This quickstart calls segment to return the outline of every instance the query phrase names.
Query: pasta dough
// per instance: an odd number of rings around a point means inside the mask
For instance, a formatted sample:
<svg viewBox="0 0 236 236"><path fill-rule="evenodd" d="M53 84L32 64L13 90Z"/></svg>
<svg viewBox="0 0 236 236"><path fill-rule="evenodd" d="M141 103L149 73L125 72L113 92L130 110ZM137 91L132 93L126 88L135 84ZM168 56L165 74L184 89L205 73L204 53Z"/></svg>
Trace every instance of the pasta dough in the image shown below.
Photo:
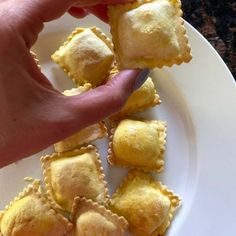
<svg viewBox="0 0 236 236"><path fill-rule="evenodd" d="M174 213L180 202L179 197L175 195L169 190L159 182L156 181L148 174L141 171L131 171L128 175L123 181L118 189L114 194L110 202L110 208L119 215L124 216L128 221L130 225L130 229L137 235L162 235L166 230L169 225Z"/></svg>
<svg viewBox="0 0 236 236"><path fill-rule="evenodd" d="M61 67L77 85L82 85L86 83L90 83L94 87L100 85L105 79L109 72L114 60L113 48L112 44L108 38L96 27L90 28L77 28L63 45L52 55L52 59L61 66Z"/></svg>
<svg viewBox="0 0 236 236"><path fill-rule="evenodd" d="M173 1L169 0L148 0L144 1L139 1L132 3L128 3L124 5L118 5L110 6L109 13L111 29L117 62L120 68L148 68L161 67L165 65L179 64L183 62L188 62L191 58L190 49L183 24L183 19L181 18L182 12L180 8L181 2L177 0Z"/></svg>
<svg viewBox="0 0 236 236"><path fill-rule="evenodd" d="M147 170L151 170L162 171L164 163L163 156L165 148L166 126L165 122L159 121L146 121L138 120L124 119L119 123L117 127L112 130L112 135L110 138L110 147L109 151L108 160L110 164L133 167L139 168Z"/></svg>
<svg viewBox="0 0 236 236"><path fill-rule="evenodd" d="M104 207L93 201L83 198L76 198L74 202L71 216L74 227L73 231L75 236L92 236L90 235L97 236L123 236L128 225L127 221L122 217L120 217Z"/></svg>
<svg viewBox="0 0 236 236"><path fill-rule="evenodd" d="M103 171L99 157L96 148L90 145L91 146L81 148L81 149L63 153L46 156L42 158L42 162L44 173L46 189L48 190L49 198L56 208L70 212L74 198L77 196L84 196L92 199L102 204L106 203L108 196L108 191L104 177Z"/></svg>
<svg viewBox="0 0 236 236"><path fill-rule="evenodd" d="M12 202L6 208L3 212L0 213L0 235L5 236L24 236L28 235L39 236L45 235L46 236L63 236L67 234L72 228L72 224L65 218L54 211L46 201L46 199L41 192L39 185L34 182L34 183L30 185Z"/></svg>
<svg viewBox="0 0 236 236"><path fill-rule="evenodd" d="M152 107L161 103L161 101L159 95L158 95L151 77L149 77L139 89L133 92L122 109L117 113L109 117L113 120L118 120L128 115L138 112L144 111L144 110Z"/></svg>

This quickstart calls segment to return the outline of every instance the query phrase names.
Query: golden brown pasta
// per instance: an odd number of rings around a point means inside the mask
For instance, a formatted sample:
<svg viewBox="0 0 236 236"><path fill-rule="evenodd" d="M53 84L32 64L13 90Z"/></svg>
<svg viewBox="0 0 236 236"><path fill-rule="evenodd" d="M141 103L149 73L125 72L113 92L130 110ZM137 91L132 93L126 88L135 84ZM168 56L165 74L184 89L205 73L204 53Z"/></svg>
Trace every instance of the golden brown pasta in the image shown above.
<svg viewBox="0 0 236 236"><path fill-rule="evenodd" d="M108 160L110 164L115 165L133 167L142 169L147 170L155 170L159 172L163 170L164 161L163 157L165 149L166 137L166 123L162 121L150 120L142 120L124 119L118 124L116 128L112 129L110 139L108 155Z"/></svg>
<svg viewBox="0 0 236 236"><path fill-rule="evenodd" d="M80 236L89 236L93 235L100 236L123 236L127 228L128 224L124 217L120 217L103 206L89 199L81 198L77 197L74 202L72 210L71 218L74 226L73 232L75 236L79 235Z"/></svg>
<svg viewBox="0 0 236 236"><path fill-rule="evenodd" d="M167 187L163 185L159 182L154 180L150 175L141 171L131 171L128 175L123 181L112 197L110 201L110 208L119 215L124 216L128 221L131 229L136 235L141 236L153 235L154 236L163 235L170 223L173 217L173 215L180 203L180 198L171 191L167 189Z"/></svg>
<svg viewBox="0 0 236 236"><path fill-rule="evenodd" d="M6 207L4 211L0 212L0 235L5 236L27 236L25 235L40 236L44 235L47 236L63 236L67 234L72 228L72 224L68 220L51 208L45 197L41 192L38 182L33 182L21 193Z"/></svg>
<svg viewBox="0 0 236 236"><path fill-rule="evenodd" d="M149 77L139 89L133 92L122 109L117 113L114 114L109 118L113 120L118 120L128 115L135 113L140 112L152 107L161 103L161 101L160 97L157 92L154 84L151 77ZM111 73L111 77L118 73L118 69L116 73L115 73L114 69Z"/></svg>
<svg viewBox="0 0 236 236"><path fill-rule="evenodd" d="M102 204L106 204L108 197L108 193L107 184L104 179L104 175L103 171L97 150L94 146L90 145L79 149L68 152L62 153L55 153L41 158L44 177L45 187L47 191L49 199L51 203L56 209L63 210L70 212L74 198L78 196L89 198L94 200Z"/></svg>

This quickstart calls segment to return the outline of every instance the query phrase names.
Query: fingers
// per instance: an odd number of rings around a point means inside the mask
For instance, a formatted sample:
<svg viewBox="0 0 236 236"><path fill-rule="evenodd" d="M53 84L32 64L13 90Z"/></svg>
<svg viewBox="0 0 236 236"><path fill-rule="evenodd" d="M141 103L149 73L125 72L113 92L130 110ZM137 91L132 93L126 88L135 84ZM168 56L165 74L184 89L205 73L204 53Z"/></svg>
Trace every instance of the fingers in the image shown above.
<svg viewBox="0 0 236 236"><path fill-rule="evenodd" d="M149 70L125 70L107 83L107 84L80 95L71 97L66 97L56 92L40 87L36 87L33 83L32 88L25 90L25 96L14 100L17 95L13 94L14 106L13 114L7 114L8 119L4 122L0 124L1 132L0 138L0 155L2 158L0 162L0 168L5 165L23 158L39 151L77 132L86 127L103 119L122 108L130 94L142 84L149 74ZM33 87L35 92L31 92ZM3 142L1 142L1 137L3 137Z"/></svg>
<svg viewBox="0 0 236 236"><path fill-rule="evenodd" d="M25 41L28 48L29 48L33 45L37 38L38 33L43 29L43 23L56 19L63 15L72 5L76 4L80 7L90 7L94 6L98 4L114 4L127 2L130 0L105 0L107 1L101 0L57 0L56 2L52 0L8 0L2 4L1 8L6 8L2 11L6 17L6 24L11 24L23 37ZM85 16L88 12L85 10L79 10L75 12L73 8L71 13L80 16L78 17Z"/></svg>
<svg viewBox="0 0 236 236"><path fill-rule="evenodd" d="M91 6L93 7L88 7L89 11L96 16L102 20L102 21L107 22L108 22L107 7L107 5L105 5L99 4L101 5Z"/></svg>
<svg viewBox="0 0 236 236"><path fill-rule="evenodd" d="M112 0L114 1L96 1L99 3L95 5L94 4L95 1L90 1L94 3L91 6L87 0L87 5L81 6L81 4L77 4L78 7L75 6L71 8L74 9L71 11L71 9L68 12L73 16L79 18L81 18L85 16L90 13L91 13L96 16L103 21L107 23L108 21L107 8L108 4L114 4L131 2L134 0L124 0L116 1ZM87 9L86 13L88 14L84 15L82 11L81 13L82 9ZM83 7L85 8L82 8Z"/></svg>
<svg viewBox="0 0 236 236"><path fill-rule="evenodd" d="M144 82L147 78L149 74L149 70L144 70L142 71L137 69L135 70L125 70L121 72L106 84L95 89L80 95L71 97L67 97L64 102L66 106L70 111L70 117L75 117L71 119L74 121L67 125L69 129L73 130L79 127L82 128L102 120L109 116L115 112L119 111L124 105L128 98L134 90L139 88Z"/></svg>
<svg viewBox="0 0 236 236"><path fill-rule="evenodd" d="M73 0L57 0L56 4L51 0L33 0L35 1L27 0L9 0L1 4L0 13L1 18L3 21L3 25L7 25L11 30L13 32L22 37L25 44L29 49L35 42L39 33L43 28L43 23L57 18L64 14L75 1Z"/></svg>
<svg viewBox="0 0 236 236"><path fill-rule="evenodd" d="M68 11L71 15L77 18L82 18L91 13L96 16L100 19L105 22L108 22L107 7L107 5L103 5L102 4L98 5L84 8L78 7L71 7Z"/></svg>
<svg viewBox="0 0 236 236"><path fill-rule="evenodd" d="M68 10L68 14L69 13L73 16L77 18L82 18L88 15L90 12L88 9L76 7L72 7Z"/></svg>
<svg viewBox="0 0 236 236"><path fill-rule="evenodd" d="M133 0L79 0L81 1L77 1L76 5L80 7L88 7L97 5L102 4L106 5L109 4L120 4L135 1Z"/></svg>

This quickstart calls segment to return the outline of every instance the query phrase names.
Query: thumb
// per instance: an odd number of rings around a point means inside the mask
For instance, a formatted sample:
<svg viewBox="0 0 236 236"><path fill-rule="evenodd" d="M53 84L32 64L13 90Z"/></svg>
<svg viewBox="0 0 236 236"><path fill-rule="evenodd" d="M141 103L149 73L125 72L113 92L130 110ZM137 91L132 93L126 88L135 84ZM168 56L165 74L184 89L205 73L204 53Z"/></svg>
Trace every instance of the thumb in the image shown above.
<svg viewBox="0 0 236 236"><path fill-rule="evenodd" d="M149 69L140 70L136 69L137 70L126 70L122 71L106 84L98 87L83 94L70 97L65 97L63 102L65 109L69 111L70 118L69 119L69 123L65 122L65 129L62 130L68 130L68 135L69 135L85 127L95 123L104 119L109 116L115 112L119 111L125 104L128 98L134 90L138 89L145 81L149 75Z"/></svg>
<svg viewBox="0 0 236 236"><path fill-rule="evenodd" d="M2 158L0 161L0 168L3 166L27 156L31 155L79 131L84 128L105 118L121 108L125 103L129 95L143 83L149 74L149 70L125 70L120 73L113 79L106 84L95 89L79 95L71 97L64 96L57 92L41 86L36 89L31 100L36 98L35 105L25 109L23 115L19 116L18 122L14 121L14 125L7 125L4 142L0 149L0 155ZM30 98L31 91L26 98ZM12 119L9 119L10 124Z"/></svg>

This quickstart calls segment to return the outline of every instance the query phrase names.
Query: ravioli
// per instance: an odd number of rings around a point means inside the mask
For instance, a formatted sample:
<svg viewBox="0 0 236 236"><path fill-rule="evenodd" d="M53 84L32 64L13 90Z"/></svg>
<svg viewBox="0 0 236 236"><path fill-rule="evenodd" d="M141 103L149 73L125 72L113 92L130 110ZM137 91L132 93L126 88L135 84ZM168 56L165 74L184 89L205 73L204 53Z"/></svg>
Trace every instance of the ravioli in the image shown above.
<svg viewBox="0 0 236 236"><path fill-rule="evenodd" d="M102 206L97 203L92 201L85 198L81 198L77 197L74 202L71 217L74 227L73 232L75 236L92 236L90 235L97 236L123 236L127 228L128 224L124 217L120 217L114 213Z"/></svg>
<svg viewBox="0 0 236 236"><path fill-rule="evenodd" d="M114 114L110 117L112 120L118 120L128 115L143 111L156 105L159 105L161 102L160 96L158 94L155 88L155 86L151 77L148 77L148 78L141 87L137 90L133 92L122 109L118 112ZM113 69L110 73L110 75L109 79L110 79L120 71L117 68L116 71L113 67Z"/></svg>
<svg viewBox="0 0 236 236"><path fill-rule="evenodd" d="M64 152L72 150L84 144L87 144L100 138L102 138L107 135L107 129L103 121L89 126L62 140L54 144L54 148L56 152ZM64 91L63 94L66 96L72 96L81 94L91 89L91 85L87 83L82 86L80 86L77 88L72 88L74 89Z"/></svg>
<svg viewBox="0 0 236 236"><path fill-rule="evenodd" d="M80 86L86 83L90 83L94 87L98 86L104 81L110 70L114 61L113 45L108 37L106 37L104 33L102 33L100 29L96 27L92 27L90 28L78 28L69 36L67 41L52 55L52 59L61 67L76 84Z"/></svg>
<svg viewBox="0 0 236 236"><path fill-rule="evenodd" d="M166 137L166 123L162 121L152 120L143 120L125 119L120 121L118 125L111 132L108 155L108 160L111 165L125 166L138 168L146 170L154 170L159 172L163 170L164 162L163 158L165 149Z"/></svg>
<svg viewBox="0 0 236 236"><path fill-rule="evenodd" d="M181 3L179 0L141 0L132 3L110 6L108 11L109 17L109 23L111 27L112 38L117 62L120 69L129 68L150 68L161 67L165 65L170 66L174 64L180 64L183 62L189 62L191 59L190 47L189 47L185 29L183 25L184 22L182 18Z"/></svg>
<svg viewBox="0 0 236 236"><path fill-rule="evenodd" d="M47 190L49 199L52 205L57 209L66 211L71 213L71 209L74 198L78 196L83 196L87 198L92 199L102 204L106 204L108 197L108 193L107 184L104 179L104 175L103 171L97 150L94 146L90 145L80 149L69 152L55 154L46 156L41 158L44 177L45 186Z"/></svg>
<svg viewBox="0 0 236 236"><path fill-rule="evenodd" d="M72 224L68 220L51 208L45 197L41 192L40 187L38 183L34 182L34 183L30 185L11 202L0 214L0 235L5 236L27 236L31 235L36 236L63 236L70 232L72 228Z"/></svg>
<svg viewBox="0 0 236 236"><path fill-rule="evenodd" d="M120 215L125 217L129 223L131 230L137 235L163 235L170 224L174 213L180 203L180 198L172 192L159 182L155 180L147 173L140 171L134 170L136 171L130 171L127 177L123 181L112 197L110 201L110 209Z"/></svg>

